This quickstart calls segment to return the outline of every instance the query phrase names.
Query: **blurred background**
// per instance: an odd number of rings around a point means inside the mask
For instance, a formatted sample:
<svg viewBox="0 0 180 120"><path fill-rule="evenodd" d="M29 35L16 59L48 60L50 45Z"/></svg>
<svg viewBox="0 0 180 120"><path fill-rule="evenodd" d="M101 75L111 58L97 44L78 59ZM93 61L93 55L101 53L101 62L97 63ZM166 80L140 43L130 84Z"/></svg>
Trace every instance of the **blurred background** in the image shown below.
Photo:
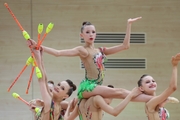
<svg viewBox="0 0 180 120"><path fill-rule="evenodd" d="M142 16L142 19L132 24L132 34L142 34L144 37L142 43L131 43L130 49L107 57L110 59L142 59L144 60L142 68L135 67L129 68L123 67L115 68L111 67L106 69L105 79L103 84L106 85L111 84L119 88L124 88L130 90L136 86L137 86L137 82L142 74L151 74L157 82L158 86L157 95L164 91L168 86L171 76L172 71L171 62L171 57L180 51L179 46L180 42L179 37L180 39L180 1L178 0L97 0L16 0L0 0L0 80L0 120L32 120L33 118L32 112L29 109L25 104L18 100L13 98L11 94L16 91L22 98L28 101L35 98L41 98L38 82L34 73L33 80L28 94L25 94L31 70L31 65L26 69L12 88L10 92L6 92L8 88L17 76L25 64L27 58L31 55L29 49L26 45L26 40L23 38L22 33L14 20L4 5L4 3L7 3L25 30L30 34L31 38L37 41L37 27L39 23L43 23L45 28L50 22L54 23L54 27L44 40L43 45L57 49L66 49L75 47L82 44L79 36L81 25L83 21L89 21L95 25L97 33L117 33L122 34L126 33L127 19ZM81 60L77 57L55 57L48 54L44 53L44 61L48 79L56 82L54 83L67 79L71 79L78 86L81 81L84 77L84 70L81 66ZM103 120L143 120L147 119L144 109L144 103L139 103L131 102L122 113L115 117L106 113ZM170 120L180 120L180 104L168 104L166 107L170 113ZM121 43L113 43L110 39L108 43L102 42L94 44L96 47L107 46L105 47L116 45ZM171 95L179 99L180 99L180 90L179 89ZM116 106L121 100L115 99L111 105ZM77 91L68 99L68 101L76 96ZM180 83L178 80L178 87L180 87ZM178 71L178 79L180 75Z"/></svg>

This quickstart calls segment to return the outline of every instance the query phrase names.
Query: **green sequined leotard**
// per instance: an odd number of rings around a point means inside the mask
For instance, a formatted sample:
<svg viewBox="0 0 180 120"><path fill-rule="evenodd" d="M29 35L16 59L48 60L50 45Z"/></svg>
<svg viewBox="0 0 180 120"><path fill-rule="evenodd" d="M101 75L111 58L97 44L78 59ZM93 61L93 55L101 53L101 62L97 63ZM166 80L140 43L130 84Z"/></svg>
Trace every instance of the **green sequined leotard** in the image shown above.
<svg viewBox="0 0 180 120"><path fill-rule="evenodd" d="M93 53L88 50L89 54L88 58L86 58L86 62L83 63L83 66L84 64L86 74L85 75L85 79L83 80L82 81L79 86L78 91L78 98L80 99L84 98L83 97L82 93L85 91L91 92L97 85L101 85L103 83L104 73L105 67L104 69L104 64L106 61L107 60L105 54L103 52L103 48L99 48L100 52Z"/></svg>

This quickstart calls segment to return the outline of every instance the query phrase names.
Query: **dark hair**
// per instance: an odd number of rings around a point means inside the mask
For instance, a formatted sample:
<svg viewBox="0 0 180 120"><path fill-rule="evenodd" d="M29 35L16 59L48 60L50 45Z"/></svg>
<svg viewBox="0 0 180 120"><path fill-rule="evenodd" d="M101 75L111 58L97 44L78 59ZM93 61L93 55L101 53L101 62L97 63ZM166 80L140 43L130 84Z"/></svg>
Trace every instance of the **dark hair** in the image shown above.
<svg viewBox="0 0 180 120"><path fill-rule="evenodd" d="M67 93L70 97L72 93L72 92L76 90L76 86L71 80L67 79L68 80L64 80L69 84L70 88Z"/></svg>
<svg viewBox="0 0 180 120"><path fill-rule="evenodd" d="M52 80L48 80L50 81L46 82L54 85L54 82Z"/></svg>
<svg viewBox="0 0 180 120"><path fill-rule="evenodd" d="M85 26L89 25L93 25L91 23L86 21L87 22L84 22L82 23L81 32L82 33Z"/></svg>
<svg viewBox="0 0 180 120"><path fill-rule="evenodd" d="M147 74L143 74L145 75L142 75L137 83L138 85L138 87L142 86L142 79L147 76L150 76Z"/></svg>
<svg viewBox="0 0 180 120"><path fill-rule="evenodd" d="M108 87L113 88L115 87L112 85L108 85Z"/></svg>

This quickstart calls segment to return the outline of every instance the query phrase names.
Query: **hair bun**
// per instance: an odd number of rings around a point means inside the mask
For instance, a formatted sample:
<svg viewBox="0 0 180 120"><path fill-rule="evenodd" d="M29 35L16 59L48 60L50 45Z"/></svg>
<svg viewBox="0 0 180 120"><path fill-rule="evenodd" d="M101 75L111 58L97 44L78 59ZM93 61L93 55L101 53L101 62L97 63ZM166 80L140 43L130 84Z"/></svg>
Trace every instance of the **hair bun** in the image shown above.
<svg viewBox="0 0 180 120"><path fill-rule="evenodd" d="M83 22L82 25L83 26L88 22Z"/></svg>
<svg viewBox="0 0 180 120"><path fill-rule="evenodd" d="M87 25L92 25L90 22L86 21L82 23L82 26Z"/></svg>
<svg viewBox="0 0 180 120"><path fill-rule="evenodd" d="M107 85L107 87L114 88L114 86L112 85Z"/></svg>
<svg viewBox="0 0 180 120"><path fill-rule="evenodd" d="M72 85L73 91L75 91L77 87L76 86L75 84Z"/></svg>
<svg viewBox="0 0 180 120"><path fill-rule="evenodd" d="M66 81L72 89L74 92L76 90L76 86L71 80L67 79Z"/></svg>

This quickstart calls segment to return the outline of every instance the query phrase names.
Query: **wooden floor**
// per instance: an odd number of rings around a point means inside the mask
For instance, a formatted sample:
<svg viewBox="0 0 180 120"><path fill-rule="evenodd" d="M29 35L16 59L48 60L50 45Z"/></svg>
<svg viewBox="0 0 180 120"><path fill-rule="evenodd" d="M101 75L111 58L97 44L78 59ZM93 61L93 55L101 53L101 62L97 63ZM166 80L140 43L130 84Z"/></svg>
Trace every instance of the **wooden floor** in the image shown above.
<svg viewBox="0 0 180 120"><path fill-rule="evenodd" d="M146 69L107 69L104 85L110 84L130 90L137 85L136 83L141 75L147 73L154 77L158 84L157 94L161 93L168 86L171 75L171 57L180 51L180 6L180 0L148 0L92 0L88 1L84 0L8 0L0 0L0 79L0 120L32 120L32 114L28 107L20 101L13 98L11 94L16 91L22 98L28 101L34 98L41 98L41 97L36 76L33 76L33 82L30 87L29 94L25 93L31 70L31 67L28 67L18 80L9 93L7 91L8 88L25 64L25 62L30 55L29 47L27 48L26 43L18 26L4 5L6 1L9 6L25 30L30 34L31 38L37 40L37 27L39 23L43 23L45 28L50 22L54 23L54 28L47 36L42 45L44 45L58 49L64 49L76 47L77 45L81 45L79 35L81 25L83 21L91 21L96 27L97 32L126 32L126 27L127 19L135 17L142 16L142 19L132 24L132 33L142 32L146 34L146 44L131 44L130 49L107 57L110 58L125 58L129 59L134 58L145 58L147 62ZM60 57L58 58L44 53L45 65L48 74L48 78L57 82L68 78L73 80L78 85L84 76L84 70L80 68L80 60L76 57L72 58ZM103 120L143 120L147 119L144 110L144 103L133 103L135 102L129 104L121 114L116 117L106 114ZM169 104L165 107L169 110L171 116L169 120L180 120L180 104ZM178 81L178 90L171 95L179 99L180 99L180 81ZM110 44L102 43L100 44L96 44L96 47L103 46L112 46L117 44ZM114 100L111 106L115 106L122 100ZM70 99L76 96L76 91L75 93ZM178 78L180 77L180 72L178 72Z"/></svg>

